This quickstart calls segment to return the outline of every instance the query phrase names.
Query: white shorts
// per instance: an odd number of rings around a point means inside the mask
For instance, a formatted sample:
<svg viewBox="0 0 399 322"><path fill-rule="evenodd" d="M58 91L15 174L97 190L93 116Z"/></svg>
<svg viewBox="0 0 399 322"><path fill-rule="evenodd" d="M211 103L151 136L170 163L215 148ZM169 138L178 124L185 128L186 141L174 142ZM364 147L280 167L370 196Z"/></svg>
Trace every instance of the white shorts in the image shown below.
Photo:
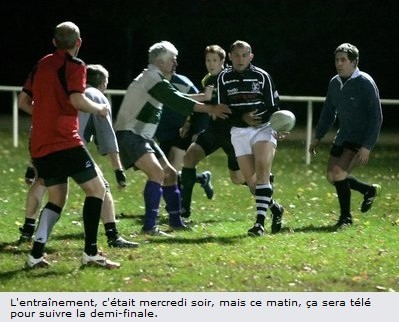
<svg viewBox="0 0 399 322"><path fill-rule="evenodd" d="M257 142L262 141L269 141L277 147L277 139L275 138L276 132L268 125L271 123L267 123L258 127L250 127L244 128L236 127L232 127L231 132L231 141L234 148L236 157L253 154L252 150L252 146Z"/></svg>

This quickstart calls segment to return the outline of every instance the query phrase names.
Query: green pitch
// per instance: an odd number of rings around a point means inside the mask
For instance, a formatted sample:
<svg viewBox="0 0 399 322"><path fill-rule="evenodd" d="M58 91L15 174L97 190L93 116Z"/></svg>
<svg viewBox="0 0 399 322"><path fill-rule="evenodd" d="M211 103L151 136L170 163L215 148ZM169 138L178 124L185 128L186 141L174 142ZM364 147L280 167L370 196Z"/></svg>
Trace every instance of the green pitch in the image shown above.
<svg viewBox="0 0 399 322"><path fill-rule="evenodd" d="M189 224L194 228L194 232L177 232L174 239L150 238L138 235L144 210L142 194L145 178L141 172L127 171L128 187L122 191L117 190L108 160L91 151L109 180L115 201L119 230L122 236L141 243L137 250L108 249L102 223L99 230L99 245L111 260L121 261L122 268L110 271L97 268L80 268L80 260L83 244L83 231L81 213L83 198L81 191L71 182L68 202L60 220L56 225L46 247L47 258L54 265L47 269L25 270L24 264L30 245L16 246L15 241L19 238L18 227L23 224L24 206L27 190L23 177L28 159L26 135L21 134L19 148L12 148L11 131L1 131L0 152L1 185L0 190L0 291L245 291L399 291L399 225L398 147L390 143L392 135L382 134L381 141L372 154L369 165L354 172L360 179L381 184L384 190L367 214L361 214L359 208L363 197L353 191L352 197L353 227L335 233L331 228L339 215L335 189L325 180L325 168L330 142L320 146L318 157L313 159L310 167L304 164L304 134L295 130L287 141L280 141L274 164L275 184L274 198L286 208L281 233L257 238L246 237L246 232L252 226L255 214L253 198L245 186L236 186L230 183L224 153L217 152L200 164L199 170L211 170L215 195L213 200L208 200L199 186L195 186L193 209ZM160 214L160 225L167 224L166 213L162 204ZM270 217L265 225L270 233Z"/></svg>

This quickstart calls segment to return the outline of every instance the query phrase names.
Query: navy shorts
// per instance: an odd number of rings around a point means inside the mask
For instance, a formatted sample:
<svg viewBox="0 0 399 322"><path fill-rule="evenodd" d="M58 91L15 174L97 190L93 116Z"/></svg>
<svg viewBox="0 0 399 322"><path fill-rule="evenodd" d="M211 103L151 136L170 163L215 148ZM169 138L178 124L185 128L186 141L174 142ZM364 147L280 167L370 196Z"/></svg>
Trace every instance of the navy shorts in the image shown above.
<svg viewBox="0 0 399 322"><path fill-rule="evenodd" d="M361 145L354 143L345 141L342 145L338 145L334 144L333 145L330 151L330 154L331 156L339 158L342 154L345 148L353 151L357 153L361 146Z"/></svg>
<svg viewBox="0 0 399 322"><path fill-rule="evenodd" d="M159 142L159 145L163 152L167 155L168 155L170 150L172 147L176 147L182 150L186 151L191 144L192 142L192 137L193 136L189 135L187 137L183 138L179 137L179 136L171 140L170 140Z"/></svg>
<svg viewBox="0 0 399 322"><path fill-rule="evenodd" d="M33 158L32 162L37 171L38 177L43 179L45 186L50 186L63 183L67 183L68 177L72 177L78 184L88 181L96 177L97 173L95 169L95 164L86 148L83 146L79 146L74 148L58 151L39 158Z"/></svg>

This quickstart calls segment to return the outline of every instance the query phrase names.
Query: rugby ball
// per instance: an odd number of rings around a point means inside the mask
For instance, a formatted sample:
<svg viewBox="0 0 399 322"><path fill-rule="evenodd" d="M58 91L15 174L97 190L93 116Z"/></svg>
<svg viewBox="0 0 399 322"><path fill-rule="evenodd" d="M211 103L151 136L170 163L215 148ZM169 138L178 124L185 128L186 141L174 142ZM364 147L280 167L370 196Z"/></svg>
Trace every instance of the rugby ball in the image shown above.
<svg viewBox="0 0 399 322"><path fill-rule="evenodd" d="M296 122L296 118L294 114L291 111L287 110L280 110L275 112L271 115L271 116L269 121L271 126L275 131L280 132L287 132L291 131L294 127Z"/></svg>

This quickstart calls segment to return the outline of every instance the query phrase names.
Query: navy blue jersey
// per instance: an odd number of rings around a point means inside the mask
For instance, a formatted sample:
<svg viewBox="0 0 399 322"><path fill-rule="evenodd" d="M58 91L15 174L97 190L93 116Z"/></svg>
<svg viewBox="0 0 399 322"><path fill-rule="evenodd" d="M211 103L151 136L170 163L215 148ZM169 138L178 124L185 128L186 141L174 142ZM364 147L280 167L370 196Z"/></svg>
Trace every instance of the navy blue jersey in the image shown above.
<svg viewBox="0 0 399 322"><path fill-rule="evenodd" d="M248 126L242 119L242 114L256 110L262 114L262 120L266 123L269 119L271 114L278 109L279 100L279 96L271 77L267 72L251 64L242 74L237 72L230 66L220 73L218 79L218 102L227 104L232 111L232 115L228 118L233 126L244 127Z"/></svg>
<svg viewBox="0 0 399 322"><path fill-rule="evenodd" d="M373 79L367 73L363 72L357 68L351 77L343 84L341 78L337 75L332 78L329 84L325 102L316 129L315 139L320 139L324 137L335 121L337 117L339 121L339 126L334 143L341 146L344 142L351 142L371 150L376 143L380 132L382 121L382 112L378 89Z"/></svg>
<svg viewBox="0 0 399 322"><path fill-rule="evenodd" d="M155 136L160 142L162 142L174 139L179 136L179 130L183 125L187 117L187 116L181 114L164 104L162 111L161 117L156 131ZM199 91L189 78L183 75L177 74L173 74L171 78L170 83L177 89L181 92L185 94L197 94ZM193 122L191 129L192 133L196 133L200 131L202 127L199 122ZM194 112L193 115L202 114L197 118L201 119L201 116L207 118L207 114Z"/></svg>

